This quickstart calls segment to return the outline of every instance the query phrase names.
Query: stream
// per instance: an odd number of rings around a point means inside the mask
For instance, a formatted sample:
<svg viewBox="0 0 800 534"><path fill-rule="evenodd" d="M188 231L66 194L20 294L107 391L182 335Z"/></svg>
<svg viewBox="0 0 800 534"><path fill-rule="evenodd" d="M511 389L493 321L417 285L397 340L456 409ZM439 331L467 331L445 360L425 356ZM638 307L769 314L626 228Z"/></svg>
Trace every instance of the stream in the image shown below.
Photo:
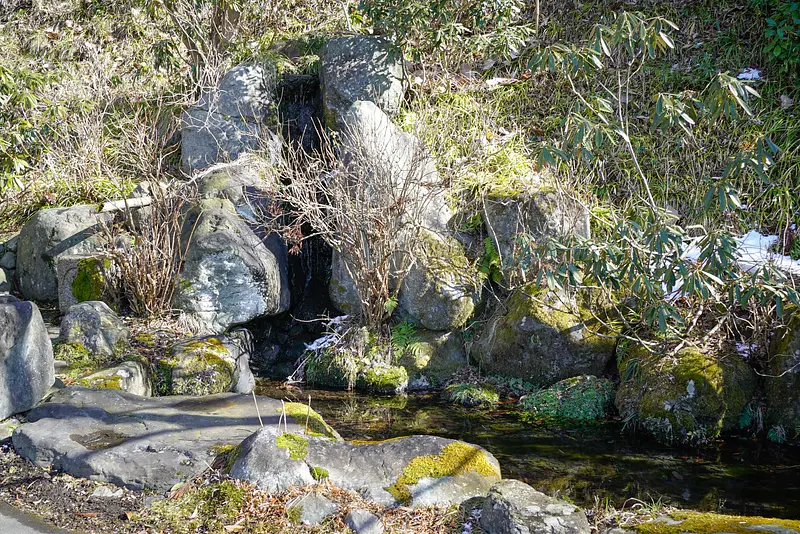
<svg viewBox="0 0 800 534"><path fill-rule="evenodd" d="M503 477L520 479L539 490L586 507L609 504L616 507L636 505L636 499L647 504L667 504L682 508L731 514L800 519L800 450L747 439L730 438L718 447L704 450L671 449L623 430L621 422L610 421L578 429L551 429L524 423L514 414L515 404L505 404L491 410L459 407L443 402L437 394L415 394L404 397L387 397L351 392L308 388L286 390L279 381L260 379L257 388L257 394L306 403L310 394L312 407L347 440L379 440L416 434L433 434L478 444L494 454L501 464Z"/></svg>

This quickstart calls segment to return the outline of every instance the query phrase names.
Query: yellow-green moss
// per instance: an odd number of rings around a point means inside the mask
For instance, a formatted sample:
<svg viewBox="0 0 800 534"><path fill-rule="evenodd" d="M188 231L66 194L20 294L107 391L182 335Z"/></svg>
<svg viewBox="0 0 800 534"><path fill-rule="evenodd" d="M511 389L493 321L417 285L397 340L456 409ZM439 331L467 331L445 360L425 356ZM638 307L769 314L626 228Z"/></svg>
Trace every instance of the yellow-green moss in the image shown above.
<svg viewBox="0 0 800 534"><path fill-rule="evenodd" d="M72 293L78 302L93 301L103 300L103 296L105 291L106 279L104 272L110 268L110 260L98 258L86 258L78 261L77 266L76 276L72 283Z"/></svg>
<svg viewBox="0 0 800 534"><path fill-rule="evenodd" d="M286 509L287 517L292 524L296 525L300 525L302 518L303 506L300 504L293 506Z"/></svg>
<svg viewBox="0 0 800 534"><path fill-rule="evenodd" d="M409 504L412 498L409 486L416 484L422 478L439 478L472 472L488 477L495 477L500 478L500 473L496 466L488 460L485 452L474 446L459 442L455 442L444 447L439 455L420 456L414 459L405 467L403 472L394 483L386 489L395 499L400 504Z"/></svg>
<svg viewBox="0 0 800 534"><path fill-rule="evenodd" d="M284 414L293 418L296 424L304 428L308 422L308 436L319 436L326 437L330 439L339 439L338 435L334 429L328 425L318 413L306 405L299 403L290 402L284 404L285 410ZM277 408L278 413L283 412L283 408Z"/></svg>
<svg viewBox="0 0 800 534"><path fill-rule="evenodd" d="M778 528L792 530L800 533L800 521L767 518L754 516L734 516L688 511L681 511L670 514L671 519L681 522L673 525L663 521L651 521L634 527L636 531L642 534L680 534L686 532L698 534L713 534L722 532L733 534L751 534L758 532L774 534Z"/></svg>
<svg viewBox="0 0 800 534"><path fill-rule="evenodd" d="M311 475L315 480L320 481L329 478L329 471L321 467L312 467L310 470Z"/></svg>
<svg viewBox="0 0 800 534"><path fill-rule="evenodd" d="M485 406L491 406L499 403L499 396L496 390L493 386L486 384L452 384L446 387L443 396L450 402L470 407Z"/></svg>
<svg viewBox="0 0 800 534"><path fill-rule="evenodd" d="M85 387L96 389L107 389L122 390L122 386L121 377L116 374L108 374L106 375L97 376L93 378L89 377L78 380L78 385Z"/></svg>
<svg viewBox="0 0 800 534"><path fill-rule="evenodd" d="M179 395L208 395L229 391L233 382L235 369L233 363L227 359L230 353L219 338L212 337L197 339L193 339L175 347L171 358L160 362L157 373L163 375L169 374L169 378L162 376L159 385L168 384L169 388L168 394Z"/></svg>
<svg viewBox="0 0 800 534"><path fill-rule="evenodd" d="M280 434L276 439L276 443L277 447L288 450L289 452L290 459L295 460L303 460L306 456L308 452L308 440L301 436L288 433Z"/></svg>
<svg viewBox="0 0 800 534"><path fill-rule="evenodd" d="M144 333L140 333L133 336L134 341L140 344L151 348L155 347L155 336L152 334Z"/></svg>
<svg viewBox="0 0 800 534"><path fill-rule="evenodd" d="M408 383L408 375L406 369L400 366L386 366L384 367L372 367L368 369L360 375L357 381L357 386L361 389L374 392L383 393L396 393L402 391Z"/></svg>

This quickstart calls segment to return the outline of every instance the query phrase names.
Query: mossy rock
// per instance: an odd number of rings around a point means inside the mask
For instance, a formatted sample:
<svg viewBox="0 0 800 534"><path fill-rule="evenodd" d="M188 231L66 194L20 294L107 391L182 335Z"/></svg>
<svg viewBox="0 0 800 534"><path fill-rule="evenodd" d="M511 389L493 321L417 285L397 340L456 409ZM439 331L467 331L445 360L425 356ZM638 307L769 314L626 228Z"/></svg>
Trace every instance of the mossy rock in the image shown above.
<svg viewBox="0 0 800 534"><path fill-rule="evenodd" d="M590 293L584 293L571 298L543 290L532 284L512 293L505 305L496 307L489 320L479 332L471 353L486 373L520 378L540 387L547 387L561 380L576 376L604 374L613 359L615 340L611 337L604 337L605 331L592 316L587 305L598 306Z"/></svg>
<svg viewBox="0 0 800 534"><path fill-rule="evenodd" d="M614 403L615 393L614 385L610 380L598 378L594 376L580 376L561 381L552 386L522 398L520 404L527 417L537 420L552 421L573 421L582 422L595 420L607 417Z"/></svg>
<svg viewBox="0 0 800 534"><path fill-rule="evenodd" d="M296 434L284 433L276 437L276 447L289 450L289 458L292 460L304 460L308 452L308 439Z"/></svg>
<svg viewBox="0 0 800 534"><path fill-rule="evenodd" d="M498 394L495 388L488 384L452 384L446 387L444 391L444 398L450 402L468 407L491 406L498 404L500 399Z"/></svg>
<svg viewBox="0 0 800 534"><path fill-rule="evenodd" d="M767 407L767 422L772 426L782 428L784 432L790 435L798 433L800 429L800 316L796 315L786 325L778 330L773 338L766 376L763 378L766 393Z"/></svg>
<svg viewBox="0 0 800 534"><path fill-rule="evenodd" d="M415 340L404 349L399 357L398 364L406 369L409 380L409 389L439 388L459 369L468 365L463 338L459 331L449 332L438 332L420 329L416 331Z"/></svg>
<svg viewBox="0 0 800 534"><path fill-rule="evenodd" d="M392 394L402 393L406 388L408 384L408 375L406 369L400 366L378 365L373 365L359 374L356 384L357 388L368 392Z"/></svg>
<svg viewBox="0 0 800 534"><path fill-rule="evenodd" d="M348 376L352 371L348 367L346 358L332 350L324 349L308 358L305 369L305 380L310 384L321 386L336 388L344 388L348 386Z"/></svg>
<svg viewBox="0 0 800 534"><path fill-rule="evenodd" d="M308 429L307 435L315 437L323 437L334 440L341 440L339 434L329 425L324 420L321 415L308 406L300 403L290 402L286 402L278 411L283 413L287 416L292 418L295 424Z"/></svg>
<svg viewBox="0 0 800 534"><path fill-rule="evenodd" d="M635 531L641 534L715 534L719 533L740 534L791 534L800 532L800 521L752 516L736 516L690 511L676 511L665 517L660 517L633 527Z"/></svg>
<svg viewBox="0 0 800 534"><path fill-rule="evenodd" d="M107 278L105 273L111 268L111 260L107 258L89 257L78 261L77 265L75 278L72 282L72 294L75 298L77 302L94 301L104 301L106 296Z"/></svg>
<svg viewBox="0 0 800 534"><path fill-rule="evenodd" d="M705 354L693 348L682 349L674 358L653 354L639 345L623 349L618 362L620 375L622 379L616 398L616 405L624 421L637 424L645 429L657 440L667 444L702 445L737 427L741 412L752 399L756 385L756 375L747 363L735 351Z"/></svg>

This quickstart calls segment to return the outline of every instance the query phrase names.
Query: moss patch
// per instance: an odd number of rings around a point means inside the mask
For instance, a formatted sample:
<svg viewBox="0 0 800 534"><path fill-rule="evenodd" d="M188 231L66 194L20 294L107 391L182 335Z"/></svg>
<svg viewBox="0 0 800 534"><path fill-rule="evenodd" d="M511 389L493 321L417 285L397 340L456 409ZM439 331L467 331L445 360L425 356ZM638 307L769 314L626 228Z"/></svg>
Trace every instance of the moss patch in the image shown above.
<svg viewBox="0 0 800 534"><path fill-rule="evenodd" d="M196 338L173 347L171 357L159 363L157 369L159 388L168 394L177 395L208 395L230 391L233 382L235 369L228 350L218 337Z"/></svg>
<svg viewBox="0 0 800 534"><path fill-rule="evenodd" d="M400 366L376 366L368 369L360 375L357 381L357 386L361 389L373 392L382 393L397 393L403 391L408 383L408 375L406 369Z"/></svg>
<svg viewBox="0 0 800 534"><path fill-rule="evenodd" d="M613 403L615 390L612 381L591 376L583 376L563 380L550 387L523 398L520 404L528 416L540 420L590 421L606 417Z"/></svg>
<svg viewBox="0 0 800 534"><path fill-rule="evenodd" d="M438 456L421 456L414 459L405 467L402 475L386 490L391 493L398 503L405 505L410 504L412 498L409 487L419 482L420 478L439 478L472 472L488 477L495 477L500 478L500 472L488 459L485 452L474 446L459 442L455 442L444 447Z"/></svg>
<svg viewBox="0 0 800 534"><path fill-rule="evenodd" d="M680 511L669 515L673 520L681 523L671 524L661 521L653 521L641 524L635 527L636 531L642 534L680 534L686 532L701 534L727 533L734 534L751 534L758 532L774 534L779 529L788 529L800 533L800 521L792 520L775 519L753 516L734 516L686 511Z"/></svg>
<svg viewBox="0 0 800 534"><path fill-rule="evenodd" d="M247 487L240 482L226 480L219 483L193 489L176 499L167 499L154 502L152 508L143 514L148 522L158 525L163 531L181 534L187 534L195 532L224 532L224 527L233 524L247 500Z"/></svg>
<svg viewBox="0 0 800 534"><path fill-rule="evenodd" d="M311 475L315 480L320 481L329 478L329 471L321 467L312 467L310 470Z"/></svg>
<svg viewBox="0 0 800 534"><path fill-rule="evenodd" d="M295 460L303 460L306 456L308 452L308 441L306 438L294 434L284 433L276 438L276 443L277 447L288 450L289 452L290 459Z"/></svg>
<svg viewBox="0 0 800 534"><path fill-rule="evenodd" d="M76 276L72 284L72 293L78 302L93 301L98 301L102 300L105 292L106 282L105 271L110 268L110 260L98 258L86 258L78 261L77 266Z"/></svg>
<svg viewBox="0 0 800 534"><path fill-rule="evenodd" d="M444 392L444 396L448 401L470 407L483 406L491 406L499 403L499 395L493 386L486 384L453 384L446 387Z"/></svg>
<svg viewBox="0 0 800 534"><path fill-rule="evenodd" d="M308 435L326 437L330 439L339 439L338 435L334 429L328 425L318 413L304 404L290 402L284 404L285 410L284 414L293 418L295 423L304 428L308 421ZM278 413L283 412L283 408L277 408Z"/></svg>

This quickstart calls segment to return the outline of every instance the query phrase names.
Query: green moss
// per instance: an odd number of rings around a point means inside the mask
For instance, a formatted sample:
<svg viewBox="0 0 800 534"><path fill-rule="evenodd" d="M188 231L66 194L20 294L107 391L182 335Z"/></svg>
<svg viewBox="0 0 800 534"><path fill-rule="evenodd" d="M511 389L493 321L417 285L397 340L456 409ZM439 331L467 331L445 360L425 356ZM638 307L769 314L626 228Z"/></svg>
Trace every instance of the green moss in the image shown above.
<svg viewBox="0 0 800 534"><path fill-rule="evenodd" d="M287 517L292 524L296 525L300 525L302 518L303 506L299 504L294 506L287 508L286 513L287 511Z"/></svg>
<svg viewBox="0 0 800 534"><path fill-rule="evenodd" d="M592 376L583 376L563 380L550 387L523 398L520 404L528 416L537 420L554 420L587 421L599 419L607 416L614 399L614 386L610 381Z"/></svg>
<svg viewBox="0 0 800 534"><path fill-rule="evenodd" d="M229 391L233 383L235 370L234 365L228 358L230 353L218 337L209 337L191 340L177 345L172 349L172 357L158 366L162 374L169 370L170 376L169 380L161 380L162 384L169 384L169 394L176 395L209 395Z"/></svg>
<svg viewBox="0 0 800 534"><path fill-rule="evenodd" d="M493 386L486 384L453 384L445 387L444 396L448 401L470 407L481 406L491 406L499 403L499 395Z"/></svg>
<svg viewBox="0 0 800 534"><path fill-rule="evenodd" d="M620 375L623 379L617 395L617 405L624 420L639 424L660 441L667 443L703 444L719 436L723 431L735 429L738 425L739 416L751 399L755 388L755 376L751 368L736 353L704 354L692 348L683 349L674 359L652 354L642 347L637 346L628 349L622 354L618 362Z"/></svg>
<svg viewBox="0 0 800 534"><path fill-rule="evenodd" d="M339 388L343 388L348 386L348 369L344 368L347 361L347 356L343 354L338 354L331 350L323 350L307 360L305 371L305 377L308 383L318 385Z"/></svg>
<svg viewBox="0 0 800 534"><path fill-rule="evenodd" d="M95 354L90 351L81 343L74 343L62 341L58 341L53 344L53 353L55 359L64 361L68 364L69 368L67 375L71 377L83 376L88 372L92 372L115 363L118 357L103 356Z"/></svg>
<svg viewBox="0 0 800 534"><path fill-rule="evenodd" d="M670 518L677 524L669 524L663 521L651 521L634 527L636 531L642 534L680 534L686 532L698 534L713 534L722 532L733 534L751 534L758 532L773 534L780 529L791 531L800 532L800 521L768 518L753 516L734 516L688 511L681 511L670 514Z"/></svg>
<svg viewBox="0 0 800 534"><path fill-rule="evenodd" d="M106 389L123 390L122 386L121 377L116 374L105 374L93 378L91 377L84 378L77 381L78 385L85 387L96 389Z"/></svg>
<svg viewBox="0 0 800 534"><path fill-rule="evenodd" d="M276 438L276 444L279 448L288 449L290 459L295 460L303 460L306 456L308 452L308 439L298 435L285 433Z"/></svg>
<svg viewBox="0 0 800 534"><path fill-rule="evenodd" d="M284 404L285 410L285 414L293 418L295 423L304 428L308 423L308 436L319 436L326 437L330 439L339 439L338 435L334 429L328 425L318 413L306 405L299 403L288 402ZM278 408L277 411L282 412L284 408Z"/></svg>
<svg viewBox="0 0 800 534"><path fill-rule="evenodd" d="M315 480L320 481L329 478L329 471L321 467L312 467L310 470L311 475Z"/></svg>
<svg viewBox="0 0 800 534"><path fill-rule="evenodd" d="M78 261L76 276L72 284L72 293L78 302L93 301L98 301L103 300L106 284L106 278L104 273L109 269L111 264L109 259L93 258L87 258Z"/></svg>
<svg viewBox="0 0 800 534"><path fill-rule="evenodd" d="M158 525L161 530L178 534L187 534L195 532L224 532L224 527L235 523L247 500L247 487L236 481L226 480L220 482L195 488L178 498L156 501L149 510L142 511L141 518L150 523Z"/></svg>
<svg viewBox="0 0 800 534"><path fill-rule="evenodd" d="M408 375L406 369L400 366L375 366L368 369L360 375L356 383L358 388L378 393L395 393L403 391L408 383Z"/></svg>
<svg viewBox="0 0 800 534"><path fill-rule="evenodd" d="M455 442L444 447L439 455L420 456L414 459L405 467L402 475L386 490L391 493L398 503L405 505L410 504L412 498L409 486L415 485L421 478L439 478L472 472L488 477L495 477L500 478L501 474L494 464L489 461L485 452L474 446L461 442Z"/></svg>
<svg viewBox="0 0 800 534"><path fill-rule="evenodd" d="M155 337L153 334L143 333L139 333L134 336L133 339L136 342L147 347L151 348L155 347Z"/></svg>

